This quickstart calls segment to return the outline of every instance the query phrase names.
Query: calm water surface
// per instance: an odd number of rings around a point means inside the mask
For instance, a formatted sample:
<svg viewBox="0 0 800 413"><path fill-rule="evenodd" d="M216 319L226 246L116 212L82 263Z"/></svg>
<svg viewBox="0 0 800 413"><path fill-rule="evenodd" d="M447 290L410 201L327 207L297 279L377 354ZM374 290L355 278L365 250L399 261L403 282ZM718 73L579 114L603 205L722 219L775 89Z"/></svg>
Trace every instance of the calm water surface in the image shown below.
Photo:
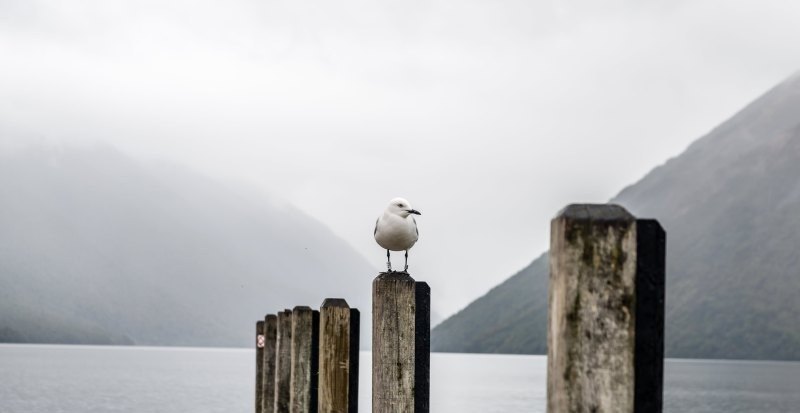
<svg viewBox="0 0 800 413"><path fill-rule="evenodd" d="M253 411L254 351L241 349L214 349L13 345L0 345L0 413L29 412L188 412L197 413ZM683 360L668 360L666 364L665 411L673 413L692 412L759 413L766 412L800 413L800 363L772 362ZM544 412L546 396L546 358L540 356L470 355L433 353L431 359L431 383L432 411L447 413L474 412ZM361 353L360 411L369 412L370 353Z"/></svg>

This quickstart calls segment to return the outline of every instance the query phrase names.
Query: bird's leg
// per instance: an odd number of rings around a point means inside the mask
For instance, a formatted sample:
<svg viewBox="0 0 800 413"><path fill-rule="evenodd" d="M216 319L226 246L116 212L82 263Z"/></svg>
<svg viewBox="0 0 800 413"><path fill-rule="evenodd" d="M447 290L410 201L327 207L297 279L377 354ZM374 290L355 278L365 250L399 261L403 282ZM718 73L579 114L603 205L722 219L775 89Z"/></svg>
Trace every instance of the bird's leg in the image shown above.
<svg viewBox="0 0 800 413"><path fill-rule="evenodd" d="M404 272L407 272L408 268L408 250L406 250L405 253L405 267Z"/></svg>
<svg viewBox="0 0 800 413"><path fill-rule="evenodd" d="M387 248L387 268L390 273L392 270L390 258L390 252Z"/></svg>

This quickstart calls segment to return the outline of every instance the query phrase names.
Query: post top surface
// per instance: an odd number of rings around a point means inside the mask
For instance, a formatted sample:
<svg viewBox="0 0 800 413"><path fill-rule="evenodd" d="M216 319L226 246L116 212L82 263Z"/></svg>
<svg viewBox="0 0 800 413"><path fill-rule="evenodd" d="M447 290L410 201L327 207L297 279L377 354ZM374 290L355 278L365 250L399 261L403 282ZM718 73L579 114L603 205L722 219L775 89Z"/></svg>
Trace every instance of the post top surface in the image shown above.
<svg viewBox="0 0 800 413"><path fill-rule="evenodd" d="M345 299L341 298L326 298L323 302L321 306L322 307L332 307L349 308L349 306Z"/></svg>
<svg viewBox="0 0 800 413"><path fill-rule="evenodd" d="M278 317L274 314L269 314L265 316L265 321L269 322L269 321L278 319L276 318Z"/></svg>
<svg viewBox="0 0 800 413"><path fill-rule="evenodd" d="M262 326L263 328L264 322L263 320L259 320L258 322L257 320L257 327L261 328Z"/></svg>
<svg viewBox="0 0 800 413"><path fill-rule="evenodd" d="M636 218L620 205L614 204L569 204L557 214L556 219L588 220L593 221L634 221Z"/></svg>
<svg viewBox="0 0 800 413"><path fill-rule="evenodd" d="M295 306L293 310L294 311L311 311L312 309L308 306Z"/></svg>
<svg viewBox="0 0 800 413"><path fill-rule="evenodd" d="M382 272L376 277L374 281L407 281L414 282L415 280L406 272L394 271L389 272Z"/></svg>

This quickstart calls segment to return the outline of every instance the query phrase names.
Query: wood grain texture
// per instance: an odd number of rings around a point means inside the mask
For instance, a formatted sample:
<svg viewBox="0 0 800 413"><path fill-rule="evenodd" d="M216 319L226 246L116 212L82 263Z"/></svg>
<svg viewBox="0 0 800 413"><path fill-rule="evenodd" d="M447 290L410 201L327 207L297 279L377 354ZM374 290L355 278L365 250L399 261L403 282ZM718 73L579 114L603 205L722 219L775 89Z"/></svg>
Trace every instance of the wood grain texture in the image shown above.
<svg viewBox="0 0 800 413"><path fill-rule="evenodd" d="M353 334L352 327L358 328L358 324L351 318L358 317L358 310L351 310L344 299L326 299L320 309L320 338L319 413L351 413L357 411L358 361L358 333ZM355 355L355 359L350 358Z"/></svg>
<svg viewBox="0 0 800 413"><path fill-rule="evenodd" d="M291 362L290 385L290 413L317 413L318 375L318 356L319 318L319 312L305 306L296 306L292 312Z"/></svg>
<svg viewBox="0 0 800 413"><path fill-rule="evenodd" d="M273 413L289 413L291 366L292 310L285 310L277 314L276 360L274 409Z"/></svg>
<svg viewBox="0 0 800 413"><path fill-rule="evenodd" d="M418 341L417 334L428 335L421 337L423 342L429 342L429 327L424 331L417 331L417 283L407 273L397 272L381 273L373 282L373 350L372 382L373 386L372 407L374 413L397 412L415 412L419 406L427 406L428 400L417 400L427 394L426 384L417 390L416 382L419 377L427 377L427 372L418 372L417 368L428 369L425 359L417 357L416 349Z"/></svg>
<svg viewBox="0 0 800 413"><path fill-rule="evenodd" d="M262 368L263 373L262 384L262 409L263 413L273 413L275 401L275 381L277 333L277 316L273 314L265 315L264 328L265 345L263 349L264 354Z"/></svg>
<svg viewBox="0 0 800 413"><path fill-rule="evenodd" d="M657 282L653 282L646 295L638 286L644 275L657 278L659 250L645 251L640 248L644 242L638 235L636 219L623 208L616 205L569 205L553 220L551 228L548 346L548 413L661 412L660 403L634 403L637 384L642 387L645 379L654 380L655 376L637 368L637 349L652 349L643 353L654 363L656 358L663 364L663 353L658 354L657 349L663 348L663 336L651 331L654 324L663 331L663 315L660 320L656 314L658 305L663 313L663 298L658 302ZM661 392L660 380L653 383L648 393ZM639 314L652 319L637 321ZM663 270L663 247L659 254ZM636 410L635 405L647 406ZM652 369L660 375L661 369ZM650 269L645 275L644 268Z"/></svg>

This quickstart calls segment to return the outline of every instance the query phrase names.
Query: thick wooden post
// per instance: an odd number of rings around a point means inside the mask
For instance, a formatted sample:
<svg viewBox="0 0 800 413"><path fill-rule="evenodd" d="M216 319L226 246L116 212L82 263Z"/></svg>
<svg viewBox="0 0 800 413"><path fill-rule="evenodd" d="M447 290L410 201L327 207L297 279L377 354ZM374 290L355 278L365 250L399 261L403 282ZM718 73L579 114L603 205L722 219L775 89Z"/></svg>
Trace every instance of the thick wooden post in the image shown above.
<svg viewBox="0 0 800 413"><path fill-rule="evenodd" d="M277 316L273 314L265 316L264 325L264 333L265 341L264 345L262 390L262 413L273 413L275 401L275 383L277 332Z"/></svg>
<svg viewBox="0 0 800 413"><path fill-rule="evenodd" d="M291 362L290 413L317 413L318 369L319 312L305 306L296 306L292 312Z"/></svg>
<svg viewBox="0 0 800 413"><path fill-rule="evenodd" d="M291 349L292 327L292 311L287 309L277 314L276 360L275 382L274 389L275 392L273 413L289 413L291 366Z"/></svg>
<svg viewBox="0 0 800 413"><path fill-rule="evenodd" d="M360 315L358 309L350 309L345 299L327 298L322 304L320 311L319 368L319 413L357 413L358 389L359 333Z"/></svg>
<svg viewBox="0 0 800 413"><path fill-rule="evenodd" d="M264 330L264 321L258 321L256 324L256 368L255 401L255 413L263 413L263 380L264 350L265 341Z"/></svg>
<svg viewBox="0 0 800 413"><path fill-rule="evenodd" d="M404 272L380 273L373 282L373 323L372 408L374 413L397 412L429 412L429 345L430 339L429 316L430 294L426 284L418 286L414 279Z"/></svg>
<svg viewBox="0 0 800 413"><path fill-rule="evenodd" d="M665 234L654 220L637 220L622 207L615 205L570 205L558 214L551 226L548 351L548 413L603 413L608 412L631 413L660 413L662 409L664 272Z"/></svg>

